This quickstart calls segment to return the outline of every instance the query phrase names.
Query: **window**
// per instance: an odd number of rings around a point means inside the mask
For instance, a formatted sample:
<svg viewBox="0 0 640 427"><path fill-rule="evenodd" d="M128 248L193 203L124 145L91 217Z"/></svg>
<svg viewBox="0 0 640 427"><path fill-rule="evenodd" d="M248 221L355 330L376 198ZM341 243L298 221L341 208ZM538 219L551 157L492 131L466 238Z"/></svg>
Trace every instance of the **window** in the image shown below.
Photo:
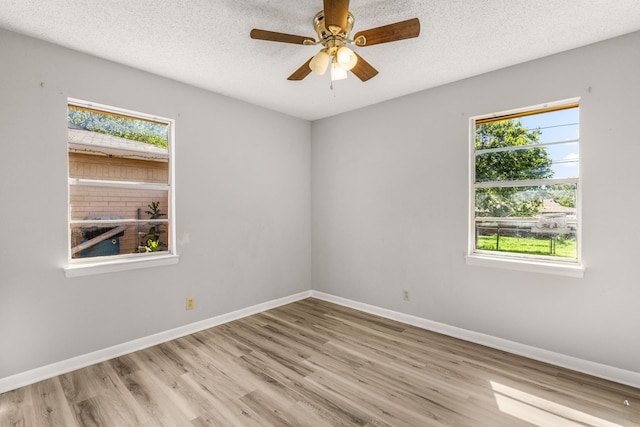
<svg viewBox="0 0 640 427"><path fill-rule="evenodd" d="M66 274L83 267L99 265L125 264L174 254L173 184L172 169L173 121L77 100L69 100L67 117L68 125L69 242L69 266Z"/></svg>
<svg viewBox="0 0 640 427"><path fill-rule="evenodd" d="M526 110L473 118L471 122L471 193L470 256L499 260L533 262L537 264L579 266L580 259L579 164L579 107L577 101L531 108Z"/></svg>

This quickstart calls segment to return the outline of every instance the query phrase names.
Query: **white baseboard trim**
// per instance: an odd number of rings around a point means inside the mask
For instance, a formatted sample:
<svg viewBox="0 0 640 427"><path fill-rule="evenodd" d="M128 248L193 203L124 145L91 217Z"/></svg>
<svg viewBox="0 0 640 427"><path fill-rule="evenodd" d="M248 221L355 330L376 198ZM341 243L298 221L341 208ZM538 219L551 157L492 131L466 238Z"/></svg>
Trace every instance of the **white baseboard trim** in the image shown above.
<svg viewBox="0 0 640 427"><path fill-rule="evenodd" d="M9 391L101 362L194 333L258 313L312 296L310 291L305 291L296 294L248 307L159 333L65 360L0 379L0 394Z"/></svg>
<svg viewBox="0 0 640 427"><path fill-rule="evenodd" d="M635 387L640 389L640 373L621 369L561 354L457 327L351 300L317 291L310 290L241 309L180 327L72 358L28 371L0 379L0 394L9 391L85 367L210 328L306 298L312 297L405 323L428 330L547 363Z"/></svg>
<svg viewBox="0 0 640 427"><path fill-rule="evenodd" d="M481 333L471 331L407 314L402 313L312 290L310 292L312 297L355 309L382 317L390 319L456 338L504 351L554 365L630 386L640 388L640 373L626 370L538 348Z"/></svg>

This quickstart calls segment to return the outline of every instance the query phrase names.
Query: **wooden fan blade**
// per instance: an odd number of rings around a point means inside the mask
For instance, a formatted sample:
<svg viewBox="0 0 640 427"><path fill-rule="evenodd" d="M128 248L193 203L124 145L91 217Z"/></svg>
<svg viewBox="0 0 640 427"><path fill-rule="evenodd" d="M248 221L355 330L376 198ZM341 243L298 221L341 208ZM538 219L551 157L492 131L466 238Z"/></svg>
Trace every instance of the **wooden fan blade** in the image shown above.
<svg viewBox="0 0 640 427"><path fill-rule="evenodd" d="M304 79L305 77L311 73L311 69L309 65L313 57L312 57L304 64L291 75L289 76L287 80L295 81L299 81Z"/></svg>
<svg viewBox="0 0 640 427"><path fill-rule="evenodd" d="M370 79L374 77L378 74L378 71L366 61L359 55L354 52L358 59L356 65L350 71L355 74L363 83Z"/></svg>
<svg viewBox="0 0 640 427"><path fill-rule="evenodd" d="M347 20L348 16L349 0L324 0L324 14L325 28L335 34L339 33L346 28ZM331 26L338 27L339 31L332 31Z"/></svg>
<svg viewBox="0 0 640 427"><path fill-rule="evenodd" d="M411 38L418 37L420 30L420 23L418 18L414 18L407 20L359 32L355 34L354 38L357 42L358 37L364 36L366 40L364 44L356 43L359 46L369 46L377 44L391 42Z"/></svg>
<svg viewBox="0 0 640 427"><path fill-rule="evenodd" d="M283 33L257 29L252 29L249 36L253 39L287 43L296 44L304 44L305 41L308 40L314 43L316 42L313 38Z"/></svg>

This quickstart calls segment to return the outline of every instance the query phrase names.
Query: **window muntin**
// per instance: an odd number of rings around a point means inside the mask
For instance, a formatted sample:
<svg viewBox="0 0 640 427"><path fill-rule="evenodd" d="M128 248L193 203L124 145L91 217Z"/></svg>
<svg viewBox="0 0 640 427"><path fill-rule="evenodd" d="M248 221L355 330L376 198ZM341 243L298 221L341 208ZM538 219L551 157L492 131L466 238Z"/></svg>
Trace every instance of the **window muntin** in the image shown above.
<svg viewBox="0 0 640 427"><path fill-rule="evenodd" d="M172 228L173 224L172 201L173 197L171 148L173 129L173 121L104 106L96 106L79 100L69 100L68 111L69 253L70 263L95 262L107 263L114 260L152 256L156 254L174 253Z"/></svg>
<svg viewBox="0 0 640 427"><path fill-rule="evenodd" d="M513 259L579 263L579 239L580 229L578 208L579 186L579 106L574 103L528 110L496 117L478 118L472 121L473 137L471 175L472 183L470 253L474 255L485 255Z"/></svg>

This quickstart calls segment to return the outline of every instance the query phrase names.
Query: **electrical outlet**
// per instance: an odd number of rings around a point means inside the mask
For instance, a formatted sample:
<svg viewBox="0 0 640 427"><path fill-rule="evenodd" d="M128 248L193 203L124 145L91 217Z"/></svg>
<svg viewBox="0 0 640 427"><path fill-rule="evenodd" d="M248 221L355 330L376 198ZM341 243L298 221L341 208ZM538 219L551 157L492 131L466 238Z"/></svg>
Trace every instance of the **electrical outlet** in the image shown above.
<svg viewBox="0 0 640 427"><path fill-rule="evenodd" d="M192 297L188 297L186 300L186 310L192 310L194 307L194 298Z"/></svg>
<svg viewBox="0 0 640 427"><path fill-rule="evenodd" d="M409 301L410 299L410 295L408 290L402 290L402 296L404 301Z"/></svg>

